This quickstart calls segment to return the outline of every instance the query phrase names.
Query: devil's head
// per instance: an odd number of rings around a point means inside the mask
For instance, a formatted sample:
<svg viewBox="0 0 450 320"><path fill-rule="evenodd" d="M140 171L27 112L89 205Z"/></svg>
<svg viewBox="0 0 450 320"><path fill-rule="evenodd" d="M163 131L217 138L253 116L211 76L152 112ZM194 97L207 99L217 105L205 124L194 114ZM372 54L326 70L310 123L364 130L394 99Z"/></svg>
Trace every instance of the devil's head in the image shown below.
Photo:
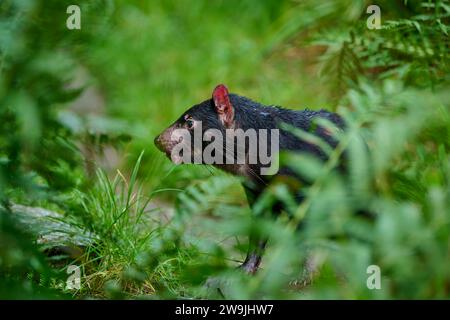
<svg viewBox="0 0 450 320"><path fill-rule="evenodd" d="M177 158L178 154L173 153L175 147L181 143L185 143L191 146L192 153L192 162L196 162L194 159L195 155L202 151L206 145L205 142L201 141L205 133L209 129L214 129L219 130L224 136L226 129L234 128L234 109L230 99L235 95L229 94L226 86L222 84L216 87L213 92L212 98L205 101L192 107L185 112L171 125L155 138L155 145L175 162L179 163L181 159ZM189 132L191 139L187 142L186 136ZM195 139L200 139L200 143L195 144Z"/></svg>
<svg viewBox="0 0 450 320"><path fill-rule="evenodd" d="M226 171L237 175L248 176L256 171L266 174L263 168L272 163L272 155L278 153L278 131L275 127L275 122L271 114L275 109L264 106L247 98L233 94L229 94L225 85L219 85L213 91L212 98L192 107L181 115L179 119L155 138L155 144L162 151L175 163L213 164Z"/></svg>

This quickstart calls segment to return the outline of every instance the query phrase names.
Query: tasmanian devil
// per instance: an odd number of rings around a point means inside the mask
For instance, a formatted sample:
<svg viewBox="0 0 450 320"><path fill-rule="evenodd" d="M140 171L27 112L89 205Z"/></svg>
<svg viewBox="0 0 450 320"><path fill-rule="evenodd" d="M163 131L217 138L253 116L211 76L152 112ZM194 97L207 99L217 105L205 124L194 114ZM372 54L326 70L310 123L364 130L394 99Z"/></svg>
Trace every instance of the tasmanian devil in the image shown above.
<svg viewBox="0 0 450 320"><path fill-rule="evenodd" d="M328 111L294 110L271 106L266 106L245 97L229 93L225 85L220 84L213 90L212 98L195 105L182 114L174 123L155 138L155 145L175 162L212 164L229 173L243 177L243 185L250 207L254 205L258 198L273 179L281 177L300 180L303 185L308 182L285 166L271 170L263 171L269 164L273 169L273 157L280 151L306 152L322 160L326 160L326 156L320 148L307 139L302 139L292 132L292 128L300 129L321 139L333 148L338 144L331 132L323 126L317 125L316 120L320 118L327 120L340 130L344 128L344 120L336 114ZM260 264L262 255L267 242L266 238L250 235L248 252L245 261L241 266L244 270L250 273L256 272ZM284 209L282 203L275 203L271 209L274 214ZM295 196L296 202L301 202L303 198L301 190L295 190ZM264 156L269 156L272 162L268 164ZM239 140L239 134L245 139ZM200 135L200 141L195 141ZM214 141L215 147L210 146Z"/></svg>

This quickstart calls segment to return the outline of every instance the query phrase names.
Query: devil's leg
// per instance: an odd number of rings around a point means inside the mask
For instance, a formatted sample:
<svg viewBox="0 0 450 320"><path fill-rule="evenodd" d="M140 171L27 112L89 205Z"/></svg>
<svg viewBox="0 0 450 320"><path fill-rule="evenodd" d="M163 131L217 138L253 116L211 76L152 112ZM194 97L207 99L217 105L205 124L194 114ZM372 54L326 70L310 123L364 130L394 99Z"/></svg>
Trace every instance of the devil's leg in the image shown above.
<svg viewBox="0 0 450 320"><path fill-rule="evenodd" d="M261 262L262 256L268 240L267 238L262 238L254 236L250 236L249 243L249 247L248 251L247 256L244 262L240 267L248 273L253 274L257 271Z"/></svg>

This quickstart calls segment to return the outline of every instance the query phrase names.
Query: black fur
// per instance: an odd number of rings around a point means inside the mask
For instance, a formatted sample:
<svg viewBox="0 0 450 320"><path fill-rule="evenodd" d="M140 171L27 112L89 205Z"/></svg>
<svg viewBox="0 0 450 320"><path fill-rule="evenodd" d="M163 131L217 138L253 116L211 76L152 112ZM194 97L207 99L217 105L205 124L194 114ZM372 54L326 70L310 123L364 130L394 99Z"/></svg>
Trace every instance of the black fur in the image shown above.
<svg viewBox="0 0 450 320"><path fill-rule="evenodd" d="M326 156L317 146L302 140L289 131L284 130L280 126L284 123L316 135L328 143L331 147L336 148L337 142L330 133L320 126L313 126L314 119L320 117L328 120L335 124L339 129L345 129L344 121L339 115L325 110L316 111L308 110L291 110L275 106L266 106L245 97L234 94L228 94L234 110L234 128L249 129L279 129L279 151L298 151L310 153L325 162ZM185 116L189 115L196 120L202 121L203 132L211 128L220 129L224 135L226 129L220 120L215 108L213 99L208 99L186 111L172 126L181 127L185 121ZM289 168L281 167L276 176L259 176L260 164L250 165L253 175L243 183L250 206L252 206L273 178L277 176L286 176L301 180L303 179L292 172ZM250 244L248 254L242 268L248 272L253 273L258 269L267 239L262 239L254 235L250 235ZM275 214L284 208L281 203L275 203L272 210ZM301 190L295 190L295 197L299 203L303 198Z"/></svg>

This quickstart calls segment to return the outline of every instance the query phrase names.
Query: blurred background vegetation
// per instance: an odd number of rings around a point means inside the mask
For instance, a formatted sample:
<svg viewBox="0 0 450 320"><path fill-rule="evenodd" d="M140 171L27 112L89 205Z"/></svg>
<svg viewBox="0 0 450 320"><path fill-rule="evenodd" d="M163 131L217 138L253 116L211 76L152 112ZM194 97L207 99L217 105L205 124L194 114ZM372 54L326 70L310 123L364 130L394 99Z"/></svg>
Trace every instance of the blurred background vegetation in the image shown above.
<svg viewBox="0 0 450 320"><path fill-rule="evenodd" d="M380 0L375 3L381 7L381 29L369 30L366 24L370 1L326 0L246 1L77 1L81 9L81 30L66 29L67 8L74 1L24 0L1 0L0 7L0 298L281 298L298 299L449 298L450 284L450 128L449 27L450 5L449 0L396 1ZM217 83L226 83L232 91L271 106L335 110L346 118L349 128L325 165L320 165L304 155L283 155L282 161L313 178L314 184L306 189L307 199L298 209L290 225L285 217L254 223L238 180L210 167L173 165L153 147L153 137L190 106L208 98ZM251 230L272 236L260 273L250 278L234 269L245 258L246 236ZM369 265L381 267L381 290L368 290L366 283ZM81 289L66 289L69 264L81 267ZM307 254L313 256L320 271L311 282L304 281L303 267ZM335 160L343 149L349 150L349 172L346 176L335 173ZM273 185L259 205L264 206L274 198L290 201L283 185ZM361 208L369 208L376 216L367 221L352 214ZM305 219L309 222L300 234L293 231L292 224Z"/></svg>

